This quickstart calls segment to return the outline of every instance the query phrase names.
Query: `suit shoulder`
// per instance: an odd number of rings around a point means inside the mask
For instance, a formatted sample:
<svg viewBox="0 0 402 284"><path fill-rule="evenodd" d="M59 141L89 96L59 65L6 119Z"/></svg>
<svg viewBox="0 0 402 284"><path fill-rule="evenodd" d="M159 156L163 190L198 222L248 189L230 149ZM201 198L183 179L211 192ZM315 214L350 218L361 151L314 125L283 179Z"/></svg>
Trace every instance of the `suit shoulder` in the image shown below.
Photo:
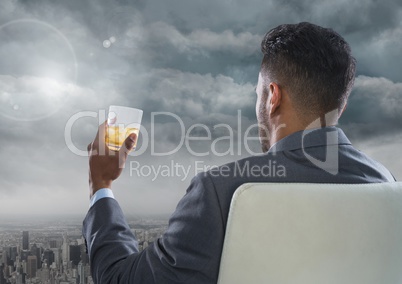
<svg viewBox="0 0 402 284"><path fill-rule="evenodd" d="M387 181L391 182L396 180L395 178L387 167L386 167L381 163L368 155L362 151L358 149L355 149L360 156L360 160L367 165L367 166L372 170L367 172L370 172L372 176L373 174L373 178L378 178L379 182L383 181Z"/></svg>

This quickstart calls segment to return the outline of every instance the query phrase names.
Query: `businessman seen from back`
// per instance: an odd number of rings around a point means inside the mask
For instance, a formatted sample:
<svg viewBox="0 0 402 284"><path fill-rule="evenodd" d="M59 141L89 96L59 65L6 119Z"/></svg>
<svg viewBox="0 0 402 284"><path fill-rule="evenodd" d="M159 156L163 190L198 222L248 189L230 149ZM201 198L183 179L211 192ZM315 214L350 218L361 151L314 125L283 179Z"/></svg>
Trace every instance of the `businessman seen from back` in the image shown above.
<svg viewBox="0 0 402 284"><path fill-rule="evenodd" d="M392 174L382 165L354 148L341 129L335 126L345 107L355 79L355 62L348 44L341 36L332 30L308 23L279 25L264 36L261 46L263 57L258 77L256 111L263 154L246 158L196 175L170 218L168 228L162 236L140 253L137 243L111 190L113 181L120 175L122 166L137 137L128 137L120 152L108 152L101 156L97 150L104 146L105 124L100 125L96 139L88 146L91 206L83 224L83 234L86 239L93 279L98 284L115 283L173 284L184 283L199 284L217 282L221 255L230 203L233 193L241 184L249 182L297 182L320 183L377 183L394 181ZM265 170L268 163L285 166L283 172L277 175L267 175Z"/></svg>

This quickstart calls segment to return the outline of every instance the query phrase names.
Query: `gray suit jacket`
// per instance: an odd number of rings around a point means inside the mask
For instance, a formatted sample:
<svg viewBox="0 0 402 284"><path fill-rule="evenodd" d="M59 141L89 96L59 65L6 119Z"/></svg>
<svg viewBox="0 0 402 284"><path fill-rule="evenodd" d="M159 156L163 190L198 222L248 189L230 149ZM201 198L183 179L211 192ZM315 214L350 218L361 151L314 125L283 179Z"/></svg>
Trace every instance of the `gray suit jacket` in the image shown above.
<svg viewBox="0 0 402 284"><path fill-rule="evenodd" d="M395 180L386 168L354 148L341 130L335 127L330 127L315 130L304 136L303 132L297 132L279 141L268 153L243 159L197 175L193 179L185 195L178 204L170 219L168 228L164 235L140 253L136 241L116 200L109 198L100 199L89 211L83 223L83 234L87 242L92 274L95 283L157 283L161 284L186 283L192 284L217 282L220 260L229 208L233 193L242 184L248 182L303 182L326 183L369 183L390 182ZM325 161L327 153L337 149L338 168L336 161L320 167L316 165L320 161ZM337 140L327 141L328 133L337 134ZM337 174L332 173L338 169Z"/></svg>

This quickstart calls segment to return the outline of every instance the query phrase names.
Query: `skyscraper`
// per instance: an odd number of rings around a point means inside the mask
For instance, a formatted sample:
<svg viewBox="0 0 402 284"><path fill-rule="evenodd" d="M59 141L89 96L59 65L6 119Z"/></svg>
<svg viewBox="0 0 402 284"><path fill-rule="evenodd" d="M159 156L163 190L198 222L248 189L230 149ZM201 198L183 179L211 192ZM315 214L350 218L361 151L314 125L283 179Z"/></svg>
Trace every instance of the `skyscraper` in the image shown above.
<svg viewBox="0 0 402 284"><path fill-rule="evenodd" d="M29 255L27 259L27 276L28 278L32 278L36 277L37 267L37 257L34 255Z"/></svg>
<svg viewBox="0 0 402 284"><path fill-rule="evenodd" d="M68 262L69 258L69 241L67 235L67 233L63 233L63 237L62 252L62 258L63 264L66 264Z"/></svg>
<svg viewBox="0 0 402 284"><path fill-rule="evenodd" d="M87 283L86 280L85 270L85 266L81 261L78 265L78 271L80 282L78 283L82 284L86 284Z"/></svg>
<svg viewBox="0 0 402 284"><path fill-rule="evenodd" d="M6 248L3 248L2 256L0 261L0 265L3 264L5 265L3 266L7 266L8 264L8 258L9 260L7 253Z"/></svg>
<svg viewBox="0 0 402 284"><path fill-rule="evenodd" d="M80 247L81 255L80 257L83 264L84 265L88 264L89 262L85 244L81 244Z"/></svg>
<svg viewBox="0 0 402 284"><path fill-rule="evenodd" d="M17 255L18 255L17 251L17 247L15 246L11 247L9 247L9 256L12 261L16 261Z"/></svg>
<svg viewBox="0 0 402 284"><path fill-rule="evenodd" d="M40 248L35 244L34 243L31 247L31 255L35 255L37 258L37 269L41 268L42 267L41 258L41 248Z"/></svg>
<svg viewBox="0 0 402 284"><path fill-rule="evenodd" d="M58 248L59 247L57 243L57 240L49 240L49 245L51 249L54 248Z"/></svg>
<svg viewBox="0 0 402 284"><path fill-rule="evenodd" d="M29 248L29 232L27 231L23 231L22 234L22 249L24 250L28 250Z"/></svg>
<svg viewBox="0 0 402 284"><path fill-rule="evenodd" d="M77 266L80 261L81 255L81 247L78 245L70 245L69 248L69 261L71 261L75 267L76 266Z"/></svg>
<svg viewBox="0 0 402 284"><path fill-rule="evenodd" d="M22 250L20 253L20 257L21 261L23 261L27 262L27 258L30 253L28 250Z"/></svg>
<svg viewBox="0 0 402 284"><path fill-rule="evenodd" d="M6 265L2 264L0 266L0 284L6 284L6 279L4 277L4 272L3 274L4 266Z"/></svg>
<svg viewBox="0 0 402 284"><path fill-rule="evenodd" d="M51 250L46 249L43 253L43 261L47 263L49 268L52 265L55 260L54 252Z"/></svg>

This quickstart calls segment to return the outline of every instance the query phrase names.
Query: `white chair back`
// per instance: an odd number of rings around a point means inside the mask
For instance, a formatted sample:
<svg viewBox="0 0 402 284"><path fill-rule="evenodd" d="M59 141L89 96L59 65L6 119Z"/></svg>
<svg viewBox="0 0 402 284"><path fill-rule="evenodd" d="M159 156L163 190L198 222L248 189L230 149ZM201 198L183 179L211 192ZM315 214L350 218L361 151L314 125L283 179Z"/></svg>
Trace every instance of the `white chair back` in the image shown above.
<svg viewBox="0 0 402 284"><path fill-rule="evenodd" d="M218 284L393 284L402 283L402 182L374 184L322 184L272 183L251 183L240 186L233 196L227 226L219 273Z"/></svg>

